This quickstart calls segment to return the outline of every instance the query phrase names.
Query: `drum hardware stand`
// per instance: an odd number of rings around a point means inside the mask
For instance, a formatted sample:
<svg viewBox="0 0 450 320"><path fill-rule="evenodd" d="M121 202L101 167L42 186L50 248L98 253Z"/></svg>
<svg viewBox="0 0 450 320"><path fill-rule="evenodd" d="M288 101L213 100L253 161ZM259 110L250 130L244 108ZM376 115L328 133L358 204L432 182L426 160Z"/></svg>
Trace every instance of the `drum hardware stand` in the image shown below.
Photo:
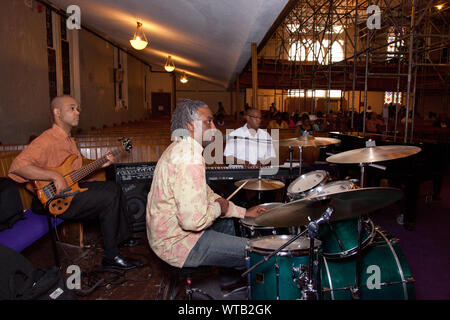
<svg viewBox="0 0 450 320"><path fill-rule="evenodd" d="M357 255L356 270L355 287L350 289L351 290L351 294L353 299L358 300L361 298L360 294L361 282L360 280L361 276L362 254L362 220L361 216L358 220L358 240Z"/></svg>
<svg viewBox="0 0 450 320"><path fill-rule="evenodd" d="M247 275L247 300L250 300L252 296L251 291L251 277L249 272ZM250 255L249 257L248 252L249 248L247 244L246 249L246 257L245 259L247 270L250 268Z"/></svg>
<svg viewBox="0 0 450 320"><path fill-rule="evenodd" d="M289 151L289 155L290 169L290 174L292 174L293 169L292 164L293 166L293 147L291 146L288 147ZM303 148L302 146L298 146L299 148L299 176L301 176L302 172L302 158Z"/></svg>
<svg viewBox="0 0 450 320"><path fill-rule="evenodd" d="M334 212L334 208L328 207L319 219L315 220L310 220L307 228L293 237L288 241L280 247L265 257L253 266L245 271L241 276L243 277L247 276L255 269L260 265L266 262L275 255L283 249L288 246L303 235L307 230L310 238L309 259L308 274L304 274L304 279L302 282L306 283L306 288L303 293L303 298L310 300L317 300L317 291L314 287L314 282L313 278L314 270L314 240L317 235L319 229L319 225L329 221L331 217ZM277 299L278 297L278 291L277 293ZM277 280L278 282L278 275Z"/></svg>
<svg viewBox="0 0 450 320"><path fill-rule="evenodd" d="M293 154L293 150L292 146L289 146L289 156L290 168L289 173L292 174L292 170Z"/></svg>
<svg viewBox="0 0 450 320"><path fill-rule="evenodd" d="M274 267L275 265L276 282L276 300L280 300L279 289L279 278L280 274L279 271L278 256L277 258L276 256L275 261L276 259Z"/></svg>
<svg viewBox="0 0 450 320"><path fill-rule="evenodd" d="M301 176L302 172L302 160L303 146L299 146L299 176Z"/></svg>
<svg viewBox="0 0 450 320"><path fill-rule="evenodd" d="M355 287L351 289L351 292L353 299L358 300L362 297L360 296L361 280L361 276L362 254L362 237L363 223L363 219L367 220L368 216L366 214L359 216L358 223L358 236L357 257L355 277ZM365 185L366 167L369 166L377 168L377 169L386 170L386 167L380 165L365 163L360 163L361 172L360 187L364 189ZM372 147L376 145L373 141L373 144L370 140L366 142L366 147Z"/></svg>

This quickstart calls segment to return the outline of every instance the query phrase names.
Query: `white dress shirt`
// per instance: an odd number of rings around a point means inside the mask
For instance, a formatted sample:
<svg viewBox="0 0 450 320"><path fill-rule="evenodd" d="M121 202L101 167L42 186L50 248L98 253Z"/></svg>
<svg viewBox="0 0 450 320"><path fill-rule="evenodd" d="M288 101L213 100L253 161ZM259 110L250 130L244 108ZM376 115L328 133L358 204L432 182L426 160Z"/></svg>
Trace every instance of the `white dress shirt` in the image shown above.
<svg viewBox="0 0 450 320"><path fill-rule="evenodd" d="M231 132L228 137L224 153L224 157L232 156L238 159L246 161L252 164L256 164L259 160L261 162L270 158L275 158L276 156L271 137L266 130L258 129L255 135L251 134L246 123L245 125ZM231 138L233 137L240 137L238 138Z"/></svg>

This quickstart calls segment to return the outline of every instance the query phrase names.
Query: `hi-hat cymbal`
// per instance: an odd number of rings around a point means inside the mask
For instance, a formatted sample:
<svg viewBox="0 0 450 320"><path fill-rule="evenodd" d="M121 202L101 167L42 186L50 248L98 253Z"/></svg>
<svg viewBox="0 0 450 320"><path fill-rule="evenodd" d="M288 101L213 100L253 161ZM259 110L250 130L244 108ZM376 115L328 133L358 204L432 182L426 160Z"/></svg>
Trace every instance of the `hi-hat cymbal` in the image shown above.
<svg viewBox="0 0 450 320"><path fill-rule="evenodd" d="M384 146L379 146L362 148L348 151L336 154L325 159L329 162L341 164L350 164L369 163L378 162L397 159L407 157L415 154L421 151L421 148L413 146L395 145L388 145Z"/></svg>
<svg viewBox="0 0 450 320"><path fill-rule="evenodd" d="M307 225L310 221L318 219L329 206L335 210L329 221L336 221L366 214L388 206L403 198L403 192L395 188L364 188L349 190L342 192L316 196L297 200L272 209L268 210L260 216L255 219L255 223L260 226L285 227Z"/></svg>
<svg viewBox="0 0 450 320"><path fill-rule="evenodd" d="M245 179L247 180L243 180L235 182L235 186L239 187L240 186L247 181L248 181L243 188L247 190L262 191L275 190L283 188L286 185L282 182L277 180L265 179Z"/></svg>
<svg viewBox="0 0 450 320"><path fill-rule="evenodd" d="M320 137L316 137L309 135L303 135L303 136L296 138L291 138L287 139L279 140L279 146L284 147L321 147L334 144L337 144L341 142L341 140L333 138Z"/></svg>

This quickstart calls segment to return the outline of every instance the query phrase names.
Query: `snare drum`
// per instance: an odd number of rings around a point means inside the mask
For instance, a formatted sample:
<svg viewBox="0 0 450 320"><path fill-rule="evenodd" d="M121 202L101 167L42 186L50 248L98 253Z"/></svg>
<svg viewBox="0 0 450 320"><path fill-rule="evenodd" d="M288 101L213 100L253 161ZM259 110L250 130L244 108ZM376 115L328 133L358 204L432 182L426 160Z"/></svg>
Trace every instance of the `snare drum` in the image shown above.
<svg viewBox="0 0 450 320"><path fill-rule="evenodd" d="M249 278L250 278L249 297L256 300L289 300L300 299L302 296L302 292L298 285L298 278L301 276L302 270L307 270L309 263L309 250L310 240L306 237L300 237L267 261L261 264L250 273ZM247 248L247 265L249 269L291 239L294 236L288 235L276 235L274 236L267 236L249 240L249 244ZM315 240L314 243L316 259L320 244L320 240Z"/></svg>
<svg viewBox="0 0 450 320"><path fill-rule="evenodd" d="M242 237L253 238L272 235L289 234L288 228L278 228L267 226L260 226L255 223L255 218L245 217L239 220ZM267 210L278 207L284 203L274 202L270 203L261 204L259 205L267 208Z"/></svg>
<svg viewBox="0 0 450 320"><path fill-rule="evenodd" d="M307 192L311 190L326 183L329 178L328 172L324 170L315 170L302 175L296 179L288 186L287 190L287 194L291 201L300 199L306 196Z"/></svg>

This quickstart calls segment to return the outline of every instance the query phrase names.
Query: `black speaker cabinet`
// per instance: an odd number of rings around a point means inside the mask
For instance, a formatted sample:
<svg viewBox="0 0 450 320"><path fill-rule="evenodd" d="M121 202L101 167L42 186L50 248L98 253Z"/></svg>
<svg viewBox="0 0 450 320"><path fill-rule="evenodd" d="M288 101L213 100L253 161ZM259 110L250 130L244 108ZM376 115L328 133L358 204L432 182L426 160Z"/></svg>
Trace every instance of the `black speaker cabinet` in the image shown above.
<svg viewBox="0 0 450 320"><path fill-rule="evenodd" d="M127 209L127 217L130 226L133 233L142 232L146 230L146 208L148 192L150 190L153 178L153 173L156 163L154 162L146 162L144 163L117 163L109 167L107 171L106 170L107 179L115 181L121 186L125 200L125 205Z"/></svg>

